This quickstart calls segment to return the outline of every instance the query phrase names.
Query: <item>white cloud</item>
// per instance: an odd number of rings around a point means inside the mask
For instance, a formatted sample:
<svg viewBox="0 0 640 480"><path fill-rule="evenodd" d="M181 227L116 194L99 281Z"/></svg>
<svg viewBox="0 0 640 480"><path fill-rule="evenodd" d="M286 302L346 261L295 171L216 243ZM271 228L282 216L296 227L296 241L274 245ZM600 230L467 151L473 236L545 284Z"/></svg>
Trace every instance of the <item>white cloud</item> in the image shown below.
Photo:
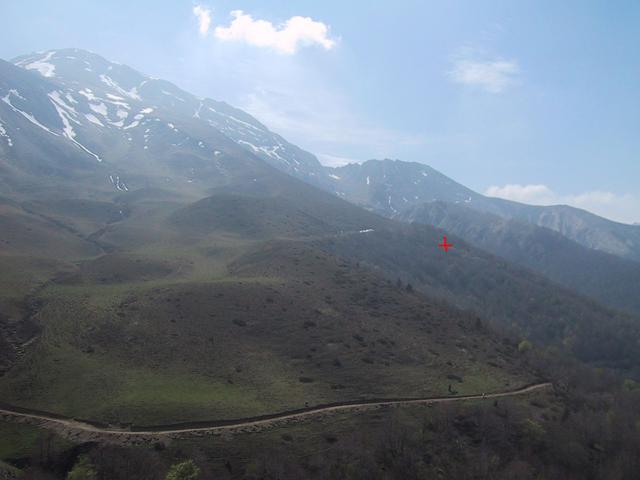
<svg viewBox="0 0 640 480"><path fill-rule="evenodd" d="M526 185L508 184L503 186L491 186L486 190L485 195L536 205L551 205L564 204L583 209L607 218L624 223L632 223L640 221L640 197L629 193L620 195L610 192L597 190L571 195L562 195L555 192L546 185L536 184Z"/></svg>
<svg viewBox="0 0 640 480"><path fill-rule="evenodd" d="M212 18L212 11L208 8L201 5L196 5L193 9L193 14L197 17L198 21L199 29L200 34L204 36L208 33L211 24Z"/></svg>
<svg viewBox="0 0 640 480"><path fill-rule="evenodd" d="M509 184L502 186L491 186L486 190L485 195L493 197L503 198L524 203L539 205L547 205L556 203L557 196L550 188L545 185L539 184L522 185L518 184Z"/></svg>
<svg viewBox="0 0 640 480"><path fill-rule="evenodd" d="M307 17L295 16L288 19L284 24L277 26L266 20L255 20L249 15L240 10L230 12L233 19L227 27L219 26L215 28L214 33L215 37L223 41L238 41L259 47L270 48L280 53L290 55L295 53L301 45L309 45L318 44L328 51L336 45L336 40L328 37L329 27L325 24Z"/></svg>
<svg viewBox="0 0 640 480"><path fill-rule="evenodd" d="M449 77L455 82L461 84L479 88L491 93L501 93L508 87L513 84L518 75L520 70L517 61L498 58L491 59L479 58L478 52L472 49L463 49L460 54L453 57L453 68L448 73Z"/></svg>

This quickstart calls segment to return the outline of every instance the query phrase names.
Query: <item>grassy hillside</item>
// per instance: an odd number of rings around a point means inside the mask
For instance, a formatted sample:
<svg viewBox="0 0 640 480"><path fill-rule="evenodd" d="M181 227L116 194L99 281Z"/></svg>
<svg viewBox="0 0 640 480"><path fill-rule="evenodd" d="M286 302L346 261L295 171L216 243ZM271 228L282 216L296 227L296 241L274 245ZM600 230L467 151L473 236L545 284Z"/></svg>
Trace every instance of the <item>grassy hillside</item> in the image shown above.
<svg viewBox="0 0 640 480"><path fill-rule="evenodd" d="M522 334L544 344L563 345L582 359L621 364L635 355L631 325L536 276L455 240L456 248L446 256L436 248L440 232L430 227L408 227L382 218L276 172L217 188L202 200L153 188L119 195L114 202L67 200L28 203L29 211L12 206L18 216L40 219L53 230L50 236L69 235L70 255L63 264L53 263L24 295L36 307L22 312L35 331L0 382L0 401L113 423L150 424L256 415L313 404L358 398L482 392L530 382L530 370L520 365L515 341L502 340L484 328L488 322L429 298L441 298L463 308L471 308L500 325L515 325ZM23 256L32 260L46 253L37 244L22 242ZM614 335L597 326L604 318L621 326Z"/></svg>
<svg viewBox="0 0 640 480"><path fill-rule="evenodd" d="M640 357L640 349L636 341L640 330L639 319L606 308L559 285L553 283L541 276L470 246L457 237L448 237L455 247L446 254L436 246L444 233L428 226L413 225L402 229L376 231L361 235L341 236L319 242L318 246L330 252L377 269L389 278L411 283L414 288L463 308L475 311L499 325L513 330L539 344L559 348L587 362L624 369L634 369Z"/></svg>
<svg viewBox="0 0 640 480"><path fill-rule="evenodd" d="M53 229L38 236L42 240L68 235L68 250L63 264L51 262L36 281L16 293L15 301L29 299L34 308L16 312L16 319L32 323L34 330L0 382L0 401L108 422L145 424L249 416L321 403L367 397L436 395L497 390L531 381L533 376L520 366L514 342L504 341L482 327L477 319L388 282L378 274L313 247L308 241L359 234L360 230L385 227L393 223L321 192L303 184L278 173L214 191L213 196L193 202L171 192L151 189L122 196L113 203L75 199L28 203L29 213L16 207L15 219L25 215L44 221ZM22 256L32 262L46 252L36 243L21 242ZM2 280L19 285L2 271Z"/></svg>
<svg viewBox="0 0 640 480"><path fill-rule="evenodd" d="M146 424L248 416L328 402L357 398L483 392L529 382L534 377L520 364L515 341L505 341L485 329L487 322L428 298L442 298L464 308L471 308L502 325L515 323L526 337L553 345L568 345L571 351L585 360L619 362L634 356L631 335L604 334L596 325L610 313L554 286L542 279L456 241L456 248L445 257L436 247L440 232L431 228L405 227L367 212L329 195L307 187L278 173L216 189L212 196L199 200L153 189L118 198L118 213L102 204L73 201L29 205L35 218L51 218L56 234L67 231L73 241L100 250L96 252L79 250L77 256L42 276L48 281L27 293L36 306L27 316L38 332L0 382L0 401L108 422ZM97 209L104 217L86 213Z"/></svg>
<svg viewBox="0 0 640 480"><path fill-rule="evenodd" d="M104 257L82 266L78 275L50 285L39 294L43 304L35 318L43 330L38 342L4 378L0 387L2 401L103 421L145 424L254 415L332 401L371 397L447 394L450 384L460 393L495 390L531 380L530 376L518 369L514 344L504 343L476 325L475 319L438 305L434 305L367 272L298 243L276 243L256 247L230 264L228 274L197 279L197 268L186 275L167 265L158 271L156 261L128 258L146 273L108 282L110 263ZM206 262L206 256L191 256L198 263Z"/></svg>

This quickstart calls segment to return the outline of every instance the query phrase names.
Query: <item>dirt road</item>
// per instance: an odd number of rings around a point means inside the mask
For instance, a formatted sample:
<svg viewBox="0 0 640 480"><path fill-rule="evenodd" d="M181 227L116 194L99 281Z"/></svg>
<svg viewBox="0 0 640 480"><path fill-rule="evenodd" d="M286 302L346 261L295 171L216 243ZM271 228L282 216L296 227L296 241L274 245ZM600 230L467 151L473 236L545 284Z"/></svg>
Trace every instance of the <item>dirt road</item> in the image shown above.
<svg viewBox="0 0 640 480"><path fill-rule="evenodd" d="M388 406L447 403L478 399L493 399L521 395L550 387L551 383L546 382L527 386L514 390L482 394L440 397L413 398L377 400L370 400L323 405L244 419L201 422L191 424L180 424L157 427L149 427L138 430L130 430L106 427L42 412L30 413L23 409L7 407L0 408L0 417L6 420L29 423L59 431L63 430L66 434L79 433L97 434L101 437L107 436L128 437L152 437L175 436L181 434L205 433L218 434L227 431L254 431L275 425L338 412L351 411L360 411Z"/></svg>

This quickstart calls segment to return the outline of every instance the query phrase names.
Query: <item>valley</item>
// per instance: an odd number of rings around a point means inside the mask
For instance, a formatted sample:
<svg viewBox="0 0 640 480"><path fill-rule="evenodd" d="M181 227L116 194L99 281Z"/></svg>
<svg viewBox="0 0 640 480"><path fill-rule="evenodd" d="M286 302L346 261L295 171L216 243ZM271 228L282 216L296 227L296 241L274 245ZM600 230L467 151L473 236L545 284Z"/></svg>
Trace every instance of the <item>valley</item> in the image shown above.
<svg viewBox="0 0 640 480"><path fill-rule="evenodd" d="M323 166L314 155L292 144L247 113L219 101L195 96L176 86L78 48L24 55L0 64L0 438L0 477L34 473L61 479L89 457L106 478L163 478L172 464L191 458L212 478L464 478L467 471L478 471L477 478L554 478L610 466L624 473L635 469L640 372L639 227L619 224L570 207L536 207L479 195L424 164L377 159L336 168ZM437 245L445 233L456 247L445 253Z"/></svg>

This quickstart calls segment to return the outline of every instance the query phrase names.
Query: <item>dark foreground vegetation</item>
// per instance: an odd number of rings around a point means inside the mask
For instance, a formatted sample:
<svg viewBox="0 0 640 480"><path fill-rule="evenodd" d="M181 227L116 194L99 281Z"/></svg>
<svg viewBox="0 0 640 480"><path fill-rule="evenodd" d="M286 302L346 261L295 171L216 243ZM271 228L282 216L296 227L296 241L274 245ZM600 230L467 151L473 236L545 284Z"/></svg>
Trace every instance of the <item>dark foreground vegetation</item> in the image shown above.
<svg viewBox="0 0 640 480"><path fill-rule="evenodd" d="M92 443L74 444L51 433L25 426L2 424L4 459L23 469L12 477L7 466L4 478L45 479L149 480L164 479L410 479L632 479L640 469L640 385L600 370L587 368L542 352L531 350L522 353L532 368L553 371L554 388L524 397L382 410L356 415L340 414L327 419L280 427L258 433L221 437L188 438L139 446L127 446ZM13 458L8 458L8 441L14 444ZM18 439L23 443L17 451Z"/></svg>

